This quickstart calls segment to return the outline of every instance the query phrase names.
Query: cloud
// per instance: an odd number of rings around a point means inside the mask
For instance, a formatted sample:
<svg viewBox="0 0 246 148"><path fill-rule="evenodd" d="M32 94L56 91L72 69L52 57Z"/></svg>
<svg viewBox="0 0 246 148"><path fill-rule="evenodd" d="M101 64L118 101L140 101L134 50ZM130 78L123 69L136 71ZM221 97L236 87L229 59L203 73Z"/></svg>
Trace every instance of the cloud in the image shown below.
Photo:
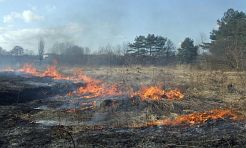
<svg viewBox="0 0 246 148"><path fill-rule="evenodd" d="M43 19L43 16L40 16L35 14L30 10L26 10L24 11L23 11L22 15L23 19L25 22L29 22Z"/></svg>
<svg viewBox="0 0 246 148"><path fill-rule="evenodd" d="M38 21L44 19L44 17L36 14L31 10L24 10L24 11L19 13L17 12L12 12L9 14L4 16L3 18L3 22L6 23L11 23L15 21L17 19L23 20L24 22L29 23L29 22Z"/></svg>
<svg viewBox="0 0 246 148"><path fill-rule="evenodd" d="M84 28L80 25L75 23L71 23L64 26L57 27L53 28L26 28L22 29L6 28L8 27L2 28L0 26L0 46L1 46L5 49L9 50L13 48L16 45L22 46L24 48L29 49L34 51L37 49L37 45L40 38L44 38L46 46L46 49L50 48L54 43L59 42L63 42L67 41L70 42L79 43L78 38L82 33Z"/></svg>
<svg viewBox="0 0 246 148"><path fill-rule="evenodd" d="M46 5L45 8L47 12L51 12L56 10L58 8L54 5Z"/></svg>

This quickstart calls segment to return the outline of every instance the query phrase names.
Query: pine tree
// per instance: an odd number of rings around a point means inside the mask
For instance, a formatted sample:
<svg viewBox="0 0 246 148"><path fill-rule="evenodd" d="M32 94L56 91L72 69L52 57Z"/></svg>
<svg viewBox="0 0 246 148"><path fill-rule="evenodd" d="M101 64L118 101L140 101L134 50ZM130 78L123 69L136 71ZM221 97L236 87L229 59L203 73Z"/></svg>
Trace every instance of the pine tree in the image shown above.
<svg viewBox="0 0 246 148"><path fill-rule="evenodd" d="M182 42L181 46L182 47L178 49L178 56L181 63L184 63L189 64L194 62L195 61L198 54L198 46L196 46L195 47L194 42L193 40L189 38L184 38L186 39Z"/></svg>

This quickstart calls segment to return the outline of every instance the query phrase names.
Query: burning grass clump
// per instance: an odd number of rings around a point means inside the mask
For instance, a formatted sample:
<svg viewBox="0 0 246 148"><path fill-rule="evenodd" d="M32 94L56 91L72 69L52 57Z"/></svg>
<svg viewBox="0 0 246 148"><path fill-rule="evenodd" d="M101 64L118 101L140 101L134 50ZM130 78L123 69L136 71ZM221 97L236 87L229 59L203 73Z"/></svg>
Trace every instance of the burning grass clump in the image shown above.
<svg viewBox="0 0 246 148"><path fill-rule="evenodd" d="M163 86L148 86L150 87L143 86L140 90L134 93L133 92L133 96L138 96L140 97L142 101L158 101L164 98L170 100L180 100L184 98L184 96L181 92L181 91L177 89L171 90L165 90L161 87Z"/></svg>
<svg viewBox="0 0 246 148"><path fill-rule="evenodd" d="M236 112L229 109L216 109L212 110L204 112L197 112L185 115L181 115L176 117L177 118L171 119L166 119L154 121L148 123L148 126L152 126L167 125L177 125L188 124L192 125L197 124L202 124L208 121L209 120L215 120L228 118L232 120L236 120L239 119L239 115Z"/></svg>

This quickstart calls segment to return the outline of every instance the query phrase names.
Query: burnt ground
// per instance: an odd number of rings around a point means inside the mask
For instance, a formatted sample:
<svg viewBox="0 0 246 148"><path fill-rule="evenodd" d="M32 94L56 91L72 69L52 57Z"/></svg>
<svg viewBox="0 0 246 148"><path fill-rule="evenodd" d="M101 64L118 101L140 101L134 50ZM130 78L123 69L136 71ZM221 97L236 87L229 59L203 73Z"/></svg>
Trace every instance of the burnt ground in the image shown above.
<svg viewBox="0 0 246 148"><path fill-rule="evenodd" d="M115 128L95 126L87 127L76 132L73 126L63 126L59 125L51 126L47 126L24 120L18 117L21 114L32 114L38 112L26 106L19 105L14 107L6 106L5 107L1 106L0 121L0 127L1 131L0 138L0 146L3 147L73 147L73 140L76 147L243 147L246 143L245 137L246 131L245 122L235 122L225 119L226 120L209 121L202 125L186 126L188 125L178 126L162 126L156 127L134 128Z"/></svg>
<svg viewBox="0 0 246 148"><path fill-rule="evenodd" d="M71 91L78 87L78 86L82 86L84 84L75 84L68 81L62 80L53 80L52 78L46 77L34 77L30 75L21 73L14 72L1 72L0 75L0 94L1 98L0 101L0 105L7 105L19 103L25 103L33 100L42 99L53 96L58 95L56 94L64 95L70 91Z"/></svg>
<svg viewBox="0 0 246 148"><path fill-rule="evenodd" d="M238 121L233 121L229 119L210 120L202 124L196 125L162 126L145 127L145 122L165 118L172 118L182 114L191 113L195 111L205 111L216 108L227 108L229 105L221 100L212 98L196 98L188 95L183 101L170 101L164 100L157 102L143 102L136 98L130 98L127 96L122 96L107 98L84 99L77 97L68 97L64 95L70 91L83 84L76 84L66 81L53 80L50 78L39 78L16 74L1 74L0 100L0 147L98 147L243 147L246 143L246 125L244 120Z"/></svg>

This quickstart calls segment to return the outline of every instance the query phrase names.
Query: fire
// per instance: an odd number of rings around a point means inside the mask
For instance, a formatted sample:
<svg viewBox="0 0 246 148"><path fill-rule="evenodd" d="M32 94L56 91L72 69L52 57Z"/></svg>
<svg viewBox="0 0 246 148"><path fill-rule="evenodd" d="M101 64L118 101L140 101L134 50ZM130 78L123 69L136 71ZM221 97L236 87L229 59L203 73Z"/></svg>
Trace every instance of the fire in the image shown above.
<svg viewBox="0 0 246 148"><path fill-rule="evenodd" d="M39 74L36 68L34 67L30 64L24 64L26 65L22 65L24 66L17 71L21 72L33 75L35 76L39 76Z"/></svg>
<svg viewBox="0 0 246 148"><path fill-rule="evenodd" d="M68 76L66 76L62 74L58 71L56 66L52 65L42 72L43 71L37 71L37 69L30 64L26 64L21 68L17 70L17 71L33 75L33 76L46 77L50 77L54 79L65 80L70 80L74 82L84 82L86 83L84 87L82 87L78 88L75 95L83 96L85 98L92 98L104 96L117 96L121 94L117 86L118 85L111 84L113 85L103 83L102 81L94 79L93 78L86 75L84 73L82 70L83 69L76 69L73 74L74 75ZM66 96L71 96L75 94L71 92Z"/></svg>
<svg viewBox="0 0 246 148"><path fill-rule="evenodd" d="M157 101L163 99L161 98L166 98L171 100L176 99L182 99L184 96L180 91L176 89L174 90L165 90L160 87L162 86L152 86L148 87L142 87L136 94L135 92L133 96L139 96L143 101L152 100Z"/></svg>
<svg viewBox="0 0 246 148"><path fill-rule="evenodd" d="M73 92L68 92L66 96L70 97L73 96Z"/></svg>
<svg viewBox="0 0 246 148"><path fill-rule="evenodd" d="M75 93L69 93L68 96L77 95L77 96L81 96L84 98L92 98L110 96L117 96L122 95L122 93L119 89L117 85L113 84L104 83L103 81L95 79L84 74L83 70L81 69L75 69L75 70L72 75L68 76L66 76L62 74L58 71L56 66L54 65L49 66L46 70L42 71L38 71L35 67L30 64L26 64L21 68L17 70L17 71L33 75L33 76L46 77L50 77L54 79L63 80L69 80L75 82L86 82L85 86L78 88ZM148 87L142 87L139 91L135 92L132 91L131 96L139 96L142 100L146 101L147 100L154 100L156 101L165 98L172 100L175 99L181 99L185 96L178 90L165 90L160 86L152 86Z"/></svg>
<svg viewBox="0 0 246 148"><path fill-rule="evenodd" d="M102 81L94 79L90 77L85 74L84 73L82 69L75 69L74 72L74 74L70 79L74 81L82 81L86 83L99 83Z"/></svg>
<svg viewBox="0 0 246 148"><path fill-rule="evenodd" d="M168 99L183 99L184 97L184 95L177 89L173 90L166 91L165 95L167 98Z"/></svg>
<svg viewBox="0 0 246 148"><path fill-rule="evenodd" d="M34 76L43 77L51 77L55 79L66 79L68 78L59 73L56 67L56 66L53 65L48 67L45 71L42 72L37 70L35 67L30 64L24 64L21 68L16 71L18 71L24 73L30 74Z"/></svg>
<svg viewBox="0 0 246 148"><path fill-rule="evenodd" d="M84 97L82 98L92 98L108 96L117 96L121 95L121 94L117 86L115 85L103 85L102 83L98 83L92 82L91 83L87 83L85 87L82 87L78 88L77 93L79 95Z"/></svg>
<svg viewBox="0 0 246 148"><path fill-rule="evenodd" d="M159 87L155 86L153 86L146 88L142 88L138 94L142 100L147 100L149 99L154 100L158 100L162 99L165 95L165 91L163 90Z"/></svg>
<svg viewBox="0 0 246 148"><path fill-rule="evenodd" d="M51 65L53 66L50 66L46 69L48 70L45 70L42 74L43 77L51 77L55 79L66 79L63 75L59 73L56 67L57 66Z"/></svg>
<svg viewBox="0 0 246 148"><path fill-rule="evenodd" d="M108 96L117 96L121 95L121 93L117 85L111 84L103 83L103 81L98 80L88 76L84 74L83 70L81 69L75 69L74 74L70 79L77 82L78 81L82 81L86 83L85 86L79 87L77 90L75 95L81 96L84 98L92 98Z"/></svg>
<svg viewBox="0 0 246 148"><path fill-rule="evenodd" d="M147 123L148 126L152 126L167 125L174 125L189 124L193 125L196 124L200 124L204 123L209 120L213 120L220 119L228 118L234 120L238 119L238 117L237 113L231 110L227 109L215 109L205 112L200 112L192 113L187 115L183 115L179 116L174 119L167 119L159 120Z"/></svg>

